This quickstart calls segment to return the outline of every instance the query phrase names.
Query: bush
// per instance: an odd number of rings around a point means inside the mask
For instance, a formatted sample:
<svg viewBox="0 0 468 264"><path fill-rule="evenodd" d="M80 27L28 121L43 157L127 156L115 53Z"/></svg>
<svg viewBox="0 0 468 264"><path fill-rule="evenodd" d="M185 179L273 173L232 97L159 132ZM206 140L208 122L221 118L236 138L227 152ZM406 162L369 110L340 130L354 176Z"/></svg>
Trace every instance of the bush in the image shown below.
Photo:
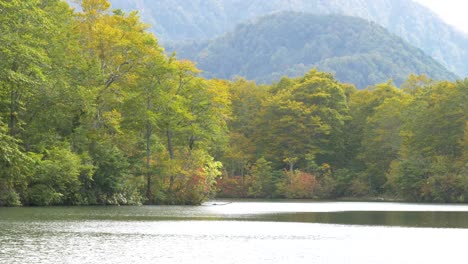
<svg viewBox="0 0 468 264"><path fill-rule="evenodd" d="M33 205L59 205L68 204L66 205L82 204L82 200L80 192L81 184L79 178L82 167L81 158L76 154L71 152L69 148L65 147L55 147L49 150L41 159L40 155L36 157L36 167L35 172L30 180L28 189L25 194L26 204Z"/></svg>
<svg viewBox="0 0 468 264"><path fill-rule="evenodd" d="M218 179L217 180L217 185L218 191L217 195L218 197L227 198L234 198L245 197L246 195L246 188L248 188L248 184L246 187L246 178L248 177L236 176L225 176Z"/></svg>
<svg viewBox="0 0 468 264"><path fill-rule="evenodd" d="M367 180L362 177L355 177L351 182L349 189L349 196L354 197L365 197L370 195L372 191L369 184Z"/></svg>
<svg viewBox="0 0 468 264"><path fill-rule="evenodd" d="M11 206L9 207L16 206L21 206L20 198L17 192L13 189L3 185L2 184L1 180L0 182L0 206Z"/></svg>
<svg viewBox="0 0 468 264"><path fill-rule="evenodd" d="M96 143L92 148L90 153L95 169L92 175L92 180L87 188L88 195L99 204L108 204L112 205L121 204L127 204L128 200L121 198L126 196L123 193L123 183L128 176L128 169L129 163L122 151L115 146L106 142L101 143Z"/></svg>
<svg viewBox="0 0 468 264"><path fill-rule="evenodd" d="M273 173L271 163L267 161L263 158L256 161L256 163L251 170L249 179L248 196L255 198L270 198L274 196L275 190L275 186L273 178Z"/></svg>
<svg viewBox="0 0 468 264"><path fill-rule="evenodd" d="M427 168L429 164L424 160L422 159L409 159L399 162L391 164L393 168L390 176L391 182L396 191L403 197L411 201L421 201L421 191L423 186L427 179L428 175Z"/></svg>
<svg viewBox="0 0 468 264"><path fill-rule="evenodd" d="M448 202L465 202L467 191L467 178L460 175L440 175L438 176L433 176L428 179L426 184L422 187L422 196L424 201L431 202L447 203Z"/></svg>
<svg viewBox="0 0 468 264"><path fill-rule="evenodd" d="M29 188L26 192L26 198L28 202L29 205L42 206L46 206L56 204L60 204L62 201L63 194L57 192L51 187L44 184L38 184Z"/></svg>
<svg viewBox="0 0 468 264"><path fill-rule="evenodd" d="M284 179L277 184L277 189L281 195L287 198L299 199L304 198L314 198L316 195L316 190L318 186L317 180L315 176L311 174L297 170L296 171L290 172L291 171L284 172Z"/></svg>

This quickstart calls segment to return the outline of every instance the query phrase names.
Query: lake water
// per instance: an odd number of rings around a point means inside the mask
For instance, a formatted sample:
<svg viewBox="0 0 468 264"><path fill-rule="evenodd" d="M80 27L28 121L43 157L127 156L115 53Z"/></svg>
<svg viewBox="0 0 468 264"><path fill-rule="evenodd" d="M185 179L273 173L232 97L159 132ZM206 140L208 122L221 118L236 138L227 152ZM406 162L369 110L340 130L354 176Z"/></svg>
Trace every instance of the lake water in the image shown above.
<svg viewBox="0 0 468 264"><path fill-rule="evenodd" d="M374 264L397 263L468 263L467 243L468 239L468 205L432 205L384 203L328 202L290 202L213 201L197 207L183 206L100 207L5 208L0 208L0 263L71 263L137 263L286 263L290 264L311 263L370 263Z"/></svg>

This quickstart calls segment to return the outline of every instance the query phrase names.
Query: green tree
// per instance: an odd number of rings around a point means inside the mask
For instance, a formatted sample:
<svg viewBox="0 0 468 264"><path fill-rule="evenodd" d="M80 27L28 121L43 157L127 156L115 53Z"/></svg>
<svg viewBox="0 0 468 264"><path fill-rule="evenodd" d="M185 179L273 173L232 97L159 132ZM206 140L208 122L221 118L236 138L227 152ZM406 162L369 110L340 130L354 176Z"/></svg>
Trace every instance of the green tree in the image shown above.
<svg viewBox="0 0 468 264"><path fill-rule="evenodd" d="M170 83L160 96L161 103L159 110L161 117L158 131L161 138L165 138L165 148L168 159L166 162L167 168L167 177L168 181L167 192L170 196L174 196L178 191L175 187L177 179L186 179L182 175L187 172L195 169L202 168L204 164L190 163L192 155L196 150L203 151L208 154L210 149L214 149L214 144L223 142L223 138L226 133L226 123L229 113L229 95L226 83L216 80L206 81L196 76L198 71L191 62L185 61L175 62L175 71Z"/></svg>
<svg viewBox="0 0 468 264"><path fill-rule="evenodd" d="M28 189L25 196L26 203L30 205L66 205L81 204L82 200L80 192L81 184L79 177L82 171L82 167L81 158L76 154L71 152L69 146L55 147L49 150L43 155L38 155L35 157L36 163L35 169L29 183Z"/></svg>
<svg viewBox="0 0 468 264"><path fill-rule="evenodd" d="M256 198L261 197L267 198L272 198L275 192L275 182L273 176L273 171L271 165L272 164L263 158L258 159L253 167L250 171L250 178L251 184L248 189L248 196Z"/></svg>
<svg viewBox="0 0 468 264"><path fill-rule="evenodd" d="M162 52L155 52L153 57L146 62L146 66L140 70L139 75L125 102L123 120L124 129L128 132L134 131L142 136L137 144L143 147L135 155L144 158L144 165L140 167L145 176L147 184L146 193L149 202L164 203L190 203L189 198L199 197L194 193L187 195L186 187L190 184L198 183L203 185L201 181L193 181L193 179L202 177L209 178L208 170L202 169L214 162L209 158L219 144L225 141L226 129L226 122L229 115L229 96L226 82L214 80L208 81L197 76L198 71L192 63L187 61L178 61L174 57L166 58ZM209 190L215 187L211 184L207 184ZM198 198L191 202L197 203Z"/></svg>
<svg viewBox="0 0 468 264"><path fill-rule="evenodd" d="M78 85L85 87L83 95L85 99L81 110L82 114L78 119L81 124L83 134L75 133L78 144L84 145L81 151L89 153L97 167L92 184L88 186L90 192L94 192L96 201L100 203L117 203L139 201L134 194L140 185L140 176L151 171L148 169L149 159L145 170L141 164L140 157L144 149L151 154L151 149L149 144L144 148L139 133L143 130L142 125L146 130L147 138L151 138L152 127L149 125L154 125L154 117L148 116L150 110L147 104L148 98L155 95L148 72L160 66L164 58L162 48L158 46L157 39L146 30L147 26L141 22L137 12L126 14L120 10L110 11L110 2L103 0L81 0L82 12L77 15L78 26L76 32L80 37L80 43L82 47L81 56L87 61L86 78ZM125 183L135 183L135 186L126 189L121 185ZM140 100L135 100L136 96L141 96L145 103L141 104ZM101 146L106 146L110 152L102 151ZM135 106L129 108L129 102L134 102ZM133 122L128 122L132 117L136 117Z"/></svg>
<svg viewBox="0 0 468 264"><path fill-rule="evenodd" d="M255 163L258 155L261 155L261 150L257 140L257 131L259 130L260 116L263 107L262 106L264 102L269 95L268 91L269 87L265 86L257 86L254 82L246 80L242 78L239 78L229 84L229 88L232 107L232 118L228 120L229 132L229 142L228 147L223 151L222 159L227 177L233 177L242 176L242 184L245 188L245 177L249 172L250 166Z"/></svg>
<svg viewBox="0 0 468 264"><path fill-rule="evenodd" d="M391 82L378 84L365 90L360 90L349 94L349 105L351 118L345 123L345 154L346 160L345 165L356 178L348 180L358 186L367 185L374 193L383 191L383 185L385 182L385 172L388 166L386 164L394 158L395 148L398 149L399 131L399 113L400 109L396 109L402 94ZM388 154L380 148L380 142L387 142L386 148L392 149L391 155L385 158L383 164L381 163L380 156L373 156L377 151L381 154ZM392 119L387 122L386 117ZM387 100L387 104L381 107ZM388 128L392 129L389 131L385 130Z"/></svg>
<svg viewBox="0 0 468 264"><path fill-rule="evenodd" d="M366 173L368 176L370 187L375 191L381 193L386 182L386 175L390 167L391 162L399 158L400 150L402 139L400 133L403 124L401 114L411 102L411 97L401 94L391 98L387 98L384 102L374 109L374 113L368 117L364 128L362 142L362 151L359 157L366 166Z"/></svg>
<svg viewBox="0 0 468 264"><path fill-rule="evenodd" d="M261 124L262 128L259 142L264 146L266 157L275 162L276 167L285 162L291 173L297 165L303 168L307 168L310 162L322 163L326 161L338 167L343 162L341 154L343 146L342 138L344 125L348 112L346 98L340 85L330 74L319 72L313 70L301 78L296 79L292 86L279 90L271 99L266 102Z"/></svg>
<svg viewBox="0 0 468 264"><path fill-rule="evenodd" d="M141 22L137 12L132 12L128 15L117 9L113 13L109 12L110 4L107 0L82 0L81 4L83 12L78 15L78 32L81 36L81 44L83 48L82 56L87 59L94 74L86 84L88 88L93 90L95 109L92 126L97 133L114 134L113 130L115 119L109 117L108 113L116 110L125 94L125 87L134 81L135 75L146 60L154 54L153 50L157 44L156 39L144 30L148 27Z"/></svg>
<svg viewBox="0 0 468 264"><path fill-rule="evenodd" d="M0 39L0 113L3 118L8 124L9 134L15 136L21 131L24 123L24 114L27 109L27 102L36 95L36 90L46 81L46 77L44 73L45 68L50 66L50 60L46 52L47 41L53 27L49 20L45 10L41 9L41 1L15 1L0 1L0 32L2 32Z"/></svg>
<svg viewBox="0 0 468 264"><path fill-rule="evenodd" d="M411 200L422 201L456 202L465 201L467 192L466 161L464 157L464 143L466 131L467 113L466 101L468 97L466 81L460 81L456 83L440 82L420 90L416 93L413 102L404 113L404 122L401 133L403 142L400 154L401 161L393 163L389 180L401 195Z"/></svg>
<svg viewBox="0 0 468 264"><path fill-rule="evenodd" d="M63 1L56 0L52 1L42 1L42 9L47 14L51 25L47 29L49 42L54 43L44 47L49 59L49 64L42 69L46 80L34 89L34 96L27 99L27 104L22 118L23 128L19 134L26 149L39 153L63 141L72 142L72 151L77 151L83 146L77 146L74 141L75 133L80 127L83 121L83 117L88 110L90 104L87 90L81 82L89 73L86 68L86 61L80 56L82 52L79 42L79 35L75 31L77 23L71 8Z"/></svg>

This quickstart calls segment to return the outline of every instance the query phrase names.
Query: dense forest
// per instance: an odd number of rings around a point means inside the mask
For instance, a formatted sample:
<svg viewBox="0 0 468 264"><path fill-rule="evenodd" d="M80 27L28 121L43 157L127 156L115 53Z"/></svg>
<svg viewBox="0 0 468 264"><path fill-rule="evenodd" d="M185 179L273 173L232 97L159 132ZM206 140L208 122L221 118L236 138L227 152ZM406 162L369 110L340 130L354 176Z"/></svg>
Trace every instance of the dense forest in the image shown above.
<svg viewBox="0 0 468 264"><path fill-rule="evenodd" d="M468 80L453 82L435 82L424 76L411 75L399 89L390 82L375 85L364 90L357 90L352 86L337 82L330 74L312 70L303 77L294 79L284 78L279 82L270 86L258 86L254 83L241 79L231 84L233 119L229 121L230 135L230 144L222 160L227 175L241 175L237 177L224 177L219 181L223 196L310 198L367 197L377 196L390 197L412 201L439 202L466 202L468 188L467 137L468 130L467 113Z"/></svg>
<svg viewBox="0 0 468 264"><path fill-rule="evenodd" d="M353 84L362 89L370 85L392 79L396 85L402 84L409 74L424 74L436 80L455 80L456 76L423 52L374 23L359 18L336 15L330 15L326 16L292 12L284 12L261 18L255 22L243 24L237 27L235 31L212 41L186 43L172 46L168 44L167 49L176 51L178 57L194 61L203 72L203 77L214 78L231 79L235 76L242 76L250 80L254 80L258 83L270 83L278 80L283 76L295 77L303 75L313 67L323 71L332 72L339 81Z"/></svg>
<svg viewBox="0 0 468 264"><path fill-rule="evenodd" d="M119 0L111 0L114 7L126 10L142 10L142 14L145 21L153 25L153 31L160 39L166 48L167 42L179 42L185 40L203 40L215 38L233 30L238 24L283 11L294 11L322 15L337 14L362 18L376 23L420 49L437 60L451 71L461 76L468 76L468 35L458 31L445 23L435 14L413 0L335 0L331 1L319 0L193 0L137 0L133 1Z"/></svg>
<svg viewBox="0 0 468 264"><path fill-rule="evenodd" d="M136 13L110 9L110 3L105 0L82 0L80 11L75 11L65 2L58 0L0 1L0 140L0 206L31 205L156 204L197 204L216 194L227 197L259 197L328 199L344 197L388 197L413 201L438 202L466 202L468 198L468 124L467 120L468 80L452 81L434 81L424 76L411 75L398 89L391 81L374 85L364 90L356 90L353 85L340 83L330 74L313 69L298 78L283 78L272 85L260 85L242 78L232 81L203 79L193 63L167 55Z"/></svg>

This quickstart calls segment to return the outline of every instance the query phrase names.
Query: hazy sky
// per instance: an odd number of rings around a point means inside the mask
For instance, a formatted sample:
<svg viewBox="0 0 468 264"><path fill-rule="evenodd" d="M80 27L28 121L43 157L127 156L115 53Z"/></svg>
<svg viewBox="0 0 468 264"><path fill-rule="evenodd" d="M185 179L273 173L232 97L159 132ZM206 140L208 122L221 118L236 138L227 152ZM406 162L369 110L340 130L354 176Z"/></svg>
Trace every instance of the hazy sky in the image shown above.
<svg viewBox="0 0 468 264"><path fill-rule="evenodd" d="M420 3L430 8L449 24L453 25L462 31L468 33L468 1L464 0L413 0Z"/></svg>

